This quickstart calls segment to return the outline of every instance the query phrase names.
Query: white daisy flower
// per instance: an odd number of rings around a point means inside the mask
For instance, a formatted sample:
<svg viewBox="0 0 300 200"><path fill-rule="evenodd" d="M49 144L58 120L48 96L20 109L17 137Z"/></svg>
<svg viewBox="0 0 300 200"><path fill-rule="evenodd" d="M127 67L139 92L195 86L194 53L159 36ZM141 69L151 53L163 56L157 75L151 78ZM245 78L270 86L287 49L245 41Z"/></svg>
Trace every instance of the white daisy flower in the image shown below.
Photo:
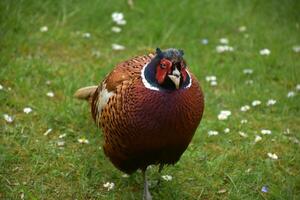
<svg viewBox="0 0 300 200"><path fill-rule="evenodd" d="M269 135L273 133L272 132L271 130L262 129L261 132L261 134L265 135Z"/></svg>
<svg viewBox="0 0 300 200"><path fill-rule="evenodd" d="M20 198L23 200L25 198L25 194L23 192L20 194ZM25 185L27 184L24 184L25 183L27 182L23 182L23 184Z"/></svg>
<svg viewBox="0 0 300 200"><path fill-rule="evenodd" d="M57 141L57 146L61 147L65 145L65 141Z"/></svg>
<svg viewBox="0 0 300 200"><path fill-rule="evenodd" d="M65 133L60 135L59 136L60 140L61 139L65 137L66 137L67 134Z"/></svg>
<svg viewBox="0 0 300 200"><path fill-rule="evenodd" d="M117 44L112 44L112 49L115 50L120 51L118 50L123 50L126 48L124 46Z"/></svg>
<svg viewBox="0 0 300 200"><path fill-rule="evenodd" d="M244 119L243 119L239 122L242 124L244 124L248 123L248 120Z"/></svg>
<svg viewBox="0 0 300 200"><path fill-rule="evenodd" d="M212 86L217 86L217 81L211 81L210 84Z"/></svg>
<svg viewBox="0 0 300 200"><path fill-rule="evenodd" d="M211 83L209 84L212 86L217 86L217 80L216 76L206 76L206 81Z"/></svg>
<svg viewBox="0 0 300 200"><path fill-rule="evenodd" d="M296 90L299 91L300 91L300 84L297 84L296 86Z"/></svg>
<svg viewBox="0 0 300 200"><path fill-rule="evenodd" d="M226 48L222 45L220 45L216 47L216 51L219 53L222 53L226 51Z"/></svg>
<svg viewBox="0 0 300 200"><path fill-rule="evenodd" d="M290 91L289 93L288 91L287 97L290 98L295 96L295 92L294 91Z"/></svg>
<svg viewBox="0 0 300 200"><path fill-rule="evenodd" d="M23 112L27 114L28 114L33 111L32 110L30 107L29 107L27 107L23 109Z"/></svg>
<svg viewBox="0 0 300 200"><path fill-rule="evenodd" d="M245 74L252 74L253 73L253 69L251 69L247 68L249 69L244 69L243 72Z"/></svg>
<svg viewBox="0 0 300 200"><path fill-rule="evenodd" d="M3 87L0 83L0 90L3 90Z"/></svg>
<svg viewBox="0 0 300 200"><path fill-rule="evenodd" d="M80 144L89 144L89 141L85 138L79 138L78 141Z"/></svg>
<svg viewBox="0 0 300 200"><path fill-rule="evenodd" d="M225 45L229 43L229 40L226 38L222 38L219 40L221 44L225 44Z"/></svg>
<svg viewBox="0 0 300 200"><path fill-rule="evenodd" d="M170 181L174 178L172 176L168 175L162 175L164 176L160 176L166 181Z"/></svg>
<svg viewBox="0 0 300 200"><path fill-rule="evenodd" d="M288 127L287 129L283 131L283 134L289 135L290 133L290 129Z"/></svg>
<svg viewBox="0 0 300 200"><path fill-rule="evenodd" d="M48 97L52 97L50 98L54 97L54 93L53 92L49 92L46 94Z"/></svg>
<svg viewBox="0 0 300 200"><path fill-rule="evenodd" d="M212 75L213 76L206 76L205 78L207 82L216 81L217 80L216 76Z"/></svg>
<svg viewBox="0 0 300 200"><path fill-rule="evenodd" d="M205 38L201 40L201 42L203 45L207 45L209 43L208 39Z"/></svg>
<svg viewBox="0 0 300 200"><path fill-rule="evenodd" d="M91 36L92 35L88 32L84 32L86 33L82 33L82 37L85 38L90 38Z"/></svg>
<svg viewBox="0 0 300 200"><path fill-rule="evenodd" d="M117 21L123 20L124 18L124 17L123 13L119 12L116 12L112 13L112 20L116 22Z"/></svg>
<svg viewBox="0 0 300 200"><path fill-rule="evenodd" d="M223 114L219 114L218 117L219 120L224 120L228 119L228 116Z"/></svg>
<svg viewBox="0 0 300 200"><path fill-rule="evenodd" d="M260 52L260 55L266 55L266 56L270 55L271 51L269 49L265 48L265 49L260 50L259 54Z"/></svg>
<svg viewBox="0 0 300 200"><path fill-rule="evenodd" d="M258 135L256 135L255 138L254 142L256 143L262 140L262 137Z"/></svg>
<svg viewBox="0 0 300 200"><path fill-rule="evenodd" d="M127 174L123 174L122 177L124 178L128 178L130 176Z"/></svg>
<svg viewBox="0 0 300 200"><path fill-rule="evenodd" d="M261 104L261 101L257 100L254 100L252 103L253 108L254 107L257 106Z"/></svg>
<svg viewBox="0 0 300 200"><path fill-rule="evenodd" d="M218 135L219 134L218 131L210 130L209 132L208 130L208 135L211 136Z"/></svg>
<svg viewBox="0 0 300 200"><path fill-rule="evenodd" d="M112 190L114 188L115 184L112 182L107 182L103 184L103 187L107 188L108 191Z"/></svg>
<svg viewBox="0 0 300 200"><path fill-rule="evenodd" d="M249 136L244 132L240 131L239 131L239 135L245 138Z"/></svg>
<svg viewBox="0 0 300 200"><path fill-rule="evenodd" d="M116 24L121 25L125 25L126 23L126 19L125 21L123 13L119 12L116 12L112 13L112 19Z"/></svg>
<svg viewBox="0 0 300 200"><path fill-rule="evenodd" d="M111 31L116 33L120 33L122 30L120 27L114 26L111 28Z"/></svg>
<svg viewBox="0 0 300 200"><path fill-rule="evenodd" d="M117 22L115 22L119 25L126 25L127 21L126 23L126 20L121 20Z"/></svg>
<svg viewBox="0 0 300 200"><path fill-rule="evenodd" d="M250 106L249 105L245 105L243 106L239 109L243 112L247 112L246 111L250 110Z"/></svg>
<svg viewBox="0 0 300 200"><path fill-rule="evenodd" d="M230 129L229 128L225 128L224 131L224 133L229 133L230 131Z"/></svg>
<svg viewBox="0 0 300 200"><path fill-rule="evenodd" d="M44 134L44 136L47 136L51 131L52 133L52 129L51 128L47 130Z"/></svg>
<svg viewBox="0 0 300 200"><path fill-rule="evenodd" d="M219 45L216 47L216 51L219 53L227 52L231 52L234 51L234 48L230 46L226 45Z"/></svg>
<svg viewBox="0 0 300 200"><path fill-rule="evenodd" d="M239 32L245 32L247 30L246 26L240 26L239 28Z"/></svg>
<svg viewBox="0 0 300 200"><path fill-rule="evenodd" d="M278 156L274 153L269 153L271 152L267 153L268 157L272 159L277 160L278 158Z"/></svg>
<svg viewBox="0 0 300 200"><path fill-rule="evenodd" d="M47 26L43 26L41 27L40 28L40 32L47 32L48 31L48 27Z"/></svg>
<svg viewBox="0 0 300 200"><path fill-rule="evenodd" d="M266 104L267 106L271 106L275 104L276 104L277 101L273 99L269 99Z"/></svg>
<svg viewBox="0 0 300 200"><path fill-rule="evenodd" d="M300 46L294 46L293 49L294 52L299 53L300 51Z"/></svg>
<svg viewBox="0 0 300 200"><path fill-rule="evenodd" d="M229 116L231 115L231 111L227 110L222 110L221 113L222 114Z"/></svg>
<svg viewBox="0 0 300 200"><path fill-rule="evenodd" d="M11 123L12 123L14 119L12 118L14 117L7 115L9 114L4 114L3 116L6 122Z"/></svg>
<svg viewBox="0 0 300 200"><path fill-rule="evenodd" d="M261 189L261 192L266 193L268 193L268 189L269 190L267 186L263 186Z"/></svg>
<svg viewBox="0 0 300 200"><path fill-rule="evenodd" d="M218 119L221 120L225 120L231 115L231 111L225 110L224 110L220 112L218 116Z"/></svg>
<svg viewBox="0 0 300 200"><path fill-rule="evenodd" d="M226 193L228 191L225 189L221 189L216 193L221 194Z"/></svg>

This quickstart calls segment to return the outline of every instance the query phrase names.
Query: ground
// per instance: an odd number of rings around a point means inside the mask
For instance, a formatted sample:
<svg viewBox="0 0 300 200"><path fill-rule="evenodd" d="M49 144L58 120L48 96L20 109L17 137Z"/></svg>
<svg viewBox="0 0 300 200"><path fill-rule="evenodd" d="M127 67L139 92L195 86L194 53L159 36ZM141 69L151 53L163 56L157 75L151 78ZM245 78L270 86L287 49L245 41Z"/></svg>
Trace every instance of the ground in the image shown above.
<svg viewBox="0 0 300 200"><path fill-rule="evenodd" d="M142 199L142 175L138 172L129 177L123 177L123 173L114 168L101 149L103 138L100 132L92 122L87 103L74 100L73 93L80 87L99 83L115 64L129 58L150 52L159 47L163 49L173 47L183 49L190 69L198 78L205 93L206 106L204 116L192 142L178 163L163 170L162 175L172 175L171 181L163 180L159 187L151 186L153 199L300 199L300 146L299 142L300 114L299 94L300 80L300 54L296 47L300 45L300 1L248 1L226 0L200 1L194 0L170 1L106 1L100 0L86 1L18 1L2 0L0 4L0 103L0 199ZM127 25L117 25L110 16L115 12L122 12ZM152 167L149 177L153 182L158 179L157 167ZM112 44L124 45L125 50L112 50ZM116 33L111 30L114 25L122 28L121 33ZM230 111L231 115L222 115L220 120L218 116L222 110ZM114 183L114 188L103 187L106 182ZM248 104L250 109L243 113L240 108ZM265 105L271 99L277 100L274 105ZM272 134L263 134L260 130L270 130ZM205 81L215 75L216 81ZM257 106L252 106L253 100L259 100ZM231 129L228 133L223 132L225 128Z"/></svg>

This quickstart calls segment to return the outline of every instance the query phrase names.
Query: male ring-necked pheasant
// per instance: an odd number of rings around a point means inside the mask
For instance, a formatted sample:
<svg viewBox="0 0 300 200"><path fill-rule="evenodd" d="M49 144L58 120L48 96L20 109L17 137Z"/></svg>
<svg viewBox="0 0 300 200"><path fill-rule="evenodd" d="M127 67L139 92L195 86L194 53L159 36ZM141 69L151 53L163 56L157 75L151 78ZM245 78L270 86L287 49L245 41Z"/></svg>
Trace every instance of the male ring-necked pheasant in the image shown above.
<svg viewBox="0 0 300 200"><path fill-rule="evenodd" d="M204 100L202 91L196 78L188 69L184 59L183 58L183 50L169 49L162 51L158 47L155 54L139 56L118 64L111 73L109 73L99 86L92 86L79 89L75 94L75 97L88 100L91 105L92 116L97 125L102 128L104 136L104 143L103 147L105 154L118 169L129 174L130 174L141 168L144 178L144 199L148 200L152 199L148 189L148 185L146 177L146 170L149 165L156 164L163 165L176 163L188 146L192 138L201 119L204 107Z"/></svg>

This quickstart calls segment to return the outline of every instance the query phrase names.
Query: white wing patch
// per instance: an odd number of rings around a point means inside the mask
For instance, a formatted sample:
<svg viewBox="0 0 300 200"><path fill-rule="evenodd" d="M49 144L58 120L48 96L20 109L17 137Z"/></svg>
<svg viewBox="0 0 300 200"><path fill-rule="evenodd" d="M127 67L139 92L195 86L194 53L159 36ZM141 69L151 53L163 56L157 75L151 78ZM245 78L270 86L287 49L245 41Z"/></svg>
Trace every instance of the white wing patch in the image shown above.
<svg viewBox="0 0 300 200"><path fill-rule="evenodd" d="M106 84L103 84L102 89L99 93L98 98L97 104L98 112L101 113L103 107L105 107L108 101L111 96L115 95L115 93L113 92L109 92L106 88Z"/></svg>

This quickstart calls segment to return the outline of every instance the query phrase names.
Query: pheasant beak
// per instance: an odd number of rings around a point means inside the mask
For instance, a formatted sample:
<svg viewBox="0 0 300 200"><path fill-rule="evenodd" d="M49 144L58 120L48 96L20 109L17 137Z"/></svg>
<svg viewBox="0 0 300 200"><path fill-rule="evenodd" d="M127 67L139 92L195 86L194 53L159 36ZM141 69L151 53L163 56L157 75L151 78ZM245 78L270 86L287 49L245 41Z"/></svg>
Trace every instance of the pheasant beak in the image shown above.
<svg viewBox="0 0 300 200"><path fill-rule="evenodd" d="M174 71L173 69L173 73L167 76L173 81L174 85L175 83L176 89L179 89L180 81L180 77L181 79L180 73L176 67Z"/></svg>

